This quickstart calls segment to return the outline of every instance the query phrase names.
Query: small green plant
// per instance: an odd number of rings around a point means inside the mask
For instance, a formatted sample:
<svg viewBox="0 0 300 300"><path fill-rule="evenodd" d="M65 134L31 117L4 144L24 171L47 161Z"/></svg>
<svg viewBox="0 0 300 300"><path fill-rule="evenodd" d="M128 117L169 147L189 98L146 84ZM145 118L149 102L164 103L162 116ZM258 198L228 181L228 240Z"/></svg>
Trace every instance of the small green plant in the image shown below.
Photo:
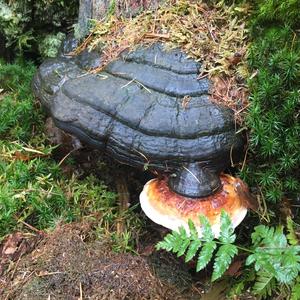
<svg viewBox="0 0 300 300"><path fill-rule="evenodd" d="M57 33L65 32L74 22L77 16L79 2L74 0L64 0L60 1L44 0L31 1L29 0L0 0L0 37L4 39L7 47L12 50L17 51L19 55L29 51L29 52L37 54L39 49L43 51L38 54L47 55L49 52L44 47L40 48L41 43L50 45L52 49L59 44L61 40ZM53 51L49 54L52 55Z"/></svg>
<svg viewBox="0 0 300 300"><path fill-rule="evenodd" d="M13 64L5 64L0 59L0 87L1 91L0 96L0 140L21 140L26 143L31 139L34 139L34 132L41 130L43 115L37 104L34 100L31 90L31 81L36 68L32 63L20 60Z"/></svg>
<svg viewBox="0 0 300 300"><path fill-rule="evenodd" d="M251 280L249 276L241 278L239 284L240 292L244 289L252 285L252 292L259 297L265 298L272 295L276 286L286 286L293 291L292 294L295 294L299 288L299 280L298 275L300 271L300 248L290 218L287 225L288 235L284 235L283 226L269 227L262 225L256 226L251 236L252 244L248 249L234 244L236 237L234 233L230 219L227 213L223 211L221 215L221 221L220 234L218 238L214 238L210 224L206 217L200 215L200 220L203 230L200 238L192 221L189 221L189 233L182 227L166 236L163 241L157 243L157 249L163 249L175 253L178 257L184 255L186 262L191 261L196 255L197 259L196 271L200 271L213 261L213 270L211 279L214 281L222 277L232 262L234 257L239 252L247 255L245 262L245 269L249 266L254 266L248 271L252 276Z"/></svg>
<svg viewBox="0 0 300 300"><path fill-rule="evenodd" d="M185 254L185 262L189 262L191 260L197 255L197 265L196 270L197 272L206 267L208 263L212 260L213 254L219 243L221 245L216 253L213 269L212 280L213 281L221 277L227 269L232 261L233 257L237 254L238 250L234 243L236 236L233 232L234 232L229 216L223 211L221 215L221 229L219 238L215 241L213 232L208 220L205 216L200 216L200 221L203 227L203 230L201 238L198 237L198 233L193 222L189 220L189 226L190 234L182 227L180 227L178 232L174 231L166 236L163 241L157 244L157 249L164 249L176 253L178 257Z"/></svg>
<svg viewBox="0 0 300 300"><path fill-rule="evenodd" d="M252 186L259 186L263 197L270 203L278 202L283 198L295 199L300 192L300 175L299 171L300 159L299 153L300 149L300 120L299 116L300 110L300 44L298 32L299 28L299 14L300 0L283 1L275 0L258 1L256 9L252 17L251 34L253 40L248 53L248 62L253 75L249 80L250 98L250 104L246 120L250 132L249 136L250 146L250 158L248 164L243 173L245 180Z"/></svg>
<svg viewBox="0 0 300 300"><path fill-rule="evenodd" d="M60 32L56 34L50 34L48 35L43 39L39 45L39 53L44 57L49 57L53 58L57 56L59 48L61 45L66 36L64 33Z"/></svg>

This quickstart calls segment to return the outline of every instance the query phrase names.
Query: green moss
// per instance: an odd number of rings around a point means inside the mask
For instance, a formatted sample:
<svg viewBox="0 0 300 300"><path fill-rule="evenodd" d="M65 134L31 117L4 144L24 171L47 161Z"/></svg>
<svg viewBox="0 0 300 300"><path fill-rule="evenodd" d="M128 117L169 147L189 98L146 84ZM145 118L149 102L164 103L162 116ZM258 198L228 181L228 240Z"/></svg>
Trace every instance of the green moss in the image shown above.
<svg viewBox="0 0 300 300"><path fill-rule="evenodd" d="M295 7L300 7L300 1L262 1L258 3L257 13L252 26L252 45L248 54L248 61L253 73L257 73L249 82L251 96L247 124L250 129L250 148L253 155L245 174L251 185L259 185L266 199L273 202L278 201L283 197L294 198L300 193L300 138L300 117L300 45L299 36L291 26L299 26L299 14Z"/></svg>
<svg viewBox="0 0 300 300"><path fill-rule="evenodd" d="M0 139L6 139L21 140L24 142L28 142L31 137L34 130L39 130L42 123L42 118L43 116L37 106L33 99L33 96L31 92L30 85L35 69L34 65L30 63L25 63L19 60L18 64L5 64L0 61L0 90L2 88L0 108Z"/></svg>
<svg viewBox="0 0 300 300"><path fill-rule="evenodd" d="M271 23L278 24L284 24L288 25L292 27L299 26L300 20L299 10L300 8L300 0L265 0L263 1L259 0L255 2L257 3L257 8L255 22L257 25L266 26Z"/></svg>
<svg viewBox="0 0 300 300"><path fill-rule="evenodd" d="M68 222L80 219L85 216L101 215L102 222L107 222L111 227L117 216L117 205L115 193L108 191L107 187L98 179L92 176L88 177L84 180L79 180L75 177L69 178L64 177L59 166L52 158L47 155L35 158L27 149L42 151L46 154L51 153L51 149L45 146L41 149L27 148L21 143L6 142L0 142L0 174L0 238L16 228L20 225L20 221L24 221L40 229L44 229L55 226L58 222Z"/></svg>

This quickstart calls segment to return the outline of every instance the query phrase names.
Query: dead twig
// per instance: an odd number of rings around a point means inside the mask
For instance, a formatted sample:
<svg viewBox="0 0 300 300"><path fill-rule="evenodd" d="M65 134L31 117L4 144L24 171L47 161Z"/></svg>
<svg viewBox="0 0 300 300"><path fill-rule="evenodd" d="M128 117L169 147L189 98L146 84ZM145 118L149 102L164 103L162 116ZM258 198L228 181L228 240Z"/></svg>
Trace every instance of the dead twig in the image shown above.
<svg viewBox="0 0 300 300"><path fill-rule="evenodd" d="M27 227L31 230L37 232L39 234L44 233L44 232L38 229L22 220L19 220L17 221L21 223Z"/></svg>

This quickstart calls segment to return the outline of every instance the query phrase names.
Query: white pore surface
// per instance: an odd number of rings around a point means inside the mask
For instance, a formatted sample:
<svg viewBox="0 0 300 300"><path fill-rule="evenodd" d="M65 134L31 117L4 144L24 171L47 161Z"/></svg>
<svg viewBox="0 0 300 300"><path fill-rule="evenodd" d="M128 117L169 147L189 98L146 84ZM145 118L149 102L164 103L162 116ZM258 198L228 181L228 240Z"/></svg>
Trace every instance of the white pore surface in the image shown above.
<svg viewBox="0 0 300 300"><path fill-rule="evenodd" d="M148 181L144 187L140 195L140 201L142 209L147 216L154 222L162 226L172 230L178 231L179 227L183 226L188 233L189 231L189 227L187 222L174 216L168 215L163 214L156 210L151 204L147 195L149 187L152 181L157 179L153 179ZM242 221L245 217L247 213L247 209L245 207L241 207L240 209L236 211L234 216L232 218L233 228L237 227ZM218 237L220 232L220 222L212 225L212 230L215 237ZM196 226L198 233L199 237L203 236L202 235L202 231L201 226Z"/></svg>

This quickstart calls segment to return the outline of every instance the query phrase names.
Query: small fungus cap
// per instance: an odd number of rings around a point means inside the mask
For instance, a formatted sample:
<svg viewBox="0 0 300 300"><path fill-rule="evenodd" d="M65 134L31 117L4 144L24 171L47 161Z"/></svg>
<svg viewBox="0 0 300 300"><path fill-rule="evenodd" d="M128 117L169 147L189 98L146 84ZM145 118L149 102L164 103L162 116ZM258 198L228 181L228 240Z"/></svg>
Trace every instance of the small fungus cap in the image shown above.
<svg viewBox="0 0 300 300"><path fill-rule="evenodd" d="M189 232L188 222L189 218L193 221L200 237L202 233L199 215L205 215L208 219L212 227L215 237L219 237L220 227L220 221L221 211L224 210L229 214L234 228L238 226L246 216L248 208L254 208L254 202L246 184L239 179L228 175L221 175L220 179L222 187L218 192L205 198L193 199L182 196L172 191L167 184L167 179L152 179L145 185L140 197L140 201L142 209L149 218L156 223L172 230L177 230L181 225Z"/></svg>

